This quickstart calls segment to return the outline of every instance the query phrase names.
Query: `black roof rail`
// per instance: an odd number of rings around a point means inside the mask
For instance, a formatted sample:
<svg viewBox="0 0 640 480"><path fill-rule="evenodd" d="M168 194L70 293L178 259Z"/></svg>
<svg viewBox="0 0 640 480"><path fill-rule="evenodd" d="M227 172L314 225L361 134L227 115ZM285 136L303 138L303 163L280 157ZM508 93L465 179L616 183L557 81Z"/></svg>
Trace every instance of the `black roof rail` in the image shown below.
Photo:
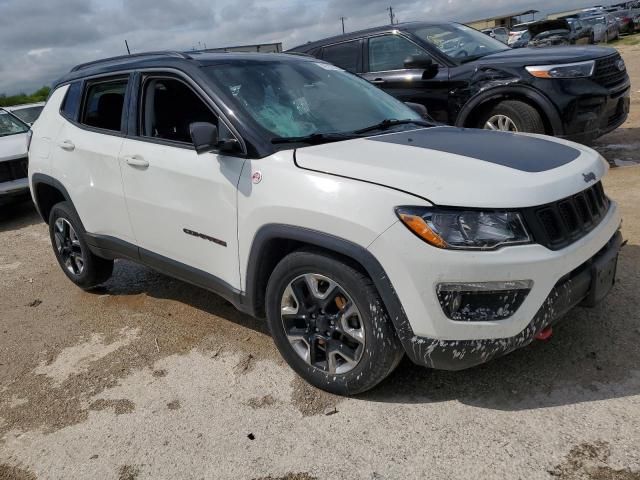
<svg viewBox="0 0 640 480"><path fill-rule="evenodd" d="M93 61L80 64L72 68L71 72L78 71L89 67L120 60L125 60L129 58L136 58L150 56L167 56L185 59L193 59L190 55L184 52L174 51L152 51L150 52L144 52L127 55L117 56Z"/></svg>

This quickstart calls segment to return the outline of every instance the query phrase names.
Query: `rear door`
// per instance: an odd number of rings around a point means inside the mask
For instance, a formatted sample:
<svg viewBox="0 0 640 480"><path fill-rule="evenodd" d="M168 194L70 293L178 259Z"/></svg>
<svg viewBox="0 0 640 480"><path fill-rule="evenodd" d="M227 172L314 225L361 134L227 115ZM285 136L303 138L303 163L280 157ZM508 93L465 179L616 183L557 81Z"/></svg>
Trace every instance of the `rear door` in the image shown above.
<svg viewBox="0 0 640 480"><path fill-rule="evenodd" d="M59 114L65 119L51 151L52 169L56 178L66 187L87 232L94 234L118 238L130 242L134 239L126 208L118 156L123 143L125 110L130 78L128 74L72 83L68 89Z"/></svg>
<svg viewBox="0 0 640 480"><path fill-rule="evenodd" d="M438 121L449 123L448 113L449 93L449 71L446 66L440 65L434 58L434 64L438 67L436 72L428 73L421 69L405 69L404 62L407 57L416 55L431 56L423 48L400 34L386 34L368 38L365 48L366 72L363 77L403 102L413 102L422 104L427 108L431 117Z"/></svg>
<svg viewBox="0 0 640 480"><path fill-rule="evenodd" d="M199 281L215 291L218 286L240 288L237 237L237 184L245 159L213 153L197 154L193 146L189 131L192 122L207 122L216 124L223 136L232 135L210 106L203 92L187 78L175 74L154 72L140 75L136 83L138 92L132 110L136 111L137 123L123 145L120 160L129 214L143 261L153 265L157 264L164 270L178 268L172 272L183 279L186 265Z"/></svg>

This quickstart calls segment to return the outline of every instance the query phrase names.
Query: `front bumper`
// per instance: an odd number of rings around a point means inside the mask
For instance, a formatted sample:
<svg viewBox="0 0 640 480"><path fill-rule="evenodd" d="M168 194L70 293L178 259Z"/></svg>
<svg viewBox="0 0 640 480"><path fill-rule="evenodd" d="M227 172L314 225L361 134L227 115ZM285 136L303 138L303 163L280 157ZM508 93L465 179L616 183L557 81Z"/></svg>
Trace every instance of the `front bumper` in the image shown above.
<svg viewBox="0 0 640 480"><path fill-rule="evenodd" d="M530 344L538 333L557 322L574 307L582 304L589 307L595 306L601 298L597 298L593 270L595 264L615 264L622 242L622 234L618 231L600 252L556 283L551 292L527 327L517 335L509 338L460 341L435 340L419 337L412 338L411 352L407 352L414 362L431 368L447 370L461 370L484 363Z"/></svg>
<svg viewBox="0 0 640 480"><path fill-rule="evenodd" d="M19 179L5 182L0 182L0 204L6 203L11 201L18 197L24 196L29 194L29 183L28 178Z"/></svg>

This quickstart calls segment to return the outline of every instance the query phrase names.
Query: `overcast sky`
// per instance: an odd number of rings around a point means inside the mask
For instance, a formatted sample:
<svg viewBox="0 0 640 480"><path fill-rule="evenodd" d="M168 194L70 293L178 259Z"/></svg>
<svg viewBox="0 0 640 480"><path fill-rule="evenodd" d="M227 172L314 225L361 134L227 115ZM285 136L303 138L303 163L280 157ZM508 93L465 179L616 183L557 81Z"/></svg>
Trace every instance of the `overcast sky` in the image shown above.
<svg viewBox="0 0 640 480"><path fill-rule="evenodd" d="M77 63L126 53L124 39L128 40L132 52L165 49L188 50L200 46L214 47L269 42L283 42L285 49L309 41L341 33L340 17L345 15L347 31L389 23L387 7L393 5L398 21L429 20L449 20L464 21L533 8L547 12L586 6L595 2L586 0L420 0L0 0L0 93L12 94L24 91L28 92L53 81Z"/></svg>

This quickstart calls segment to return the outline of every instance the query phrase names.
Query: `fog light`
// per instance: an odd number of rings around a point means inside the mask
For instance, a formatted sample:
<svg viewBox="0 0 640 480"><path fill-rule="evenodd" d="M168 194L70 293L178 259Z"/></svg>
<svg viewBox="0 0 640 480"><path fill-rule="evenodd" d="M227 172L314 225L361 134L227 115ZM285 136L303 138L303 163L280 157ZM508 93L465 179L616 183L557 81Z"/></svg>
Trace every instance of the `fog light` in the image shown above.
<svg viewBox="0 0 640 480"><path fill-rule="evenodd" d="M436 290L439 302L446 316L454 321L488 321L503 320L512 316L522 304L533 286L533 280L520 280L518 281L461 283L442 283L438 285Z"/></svg>

